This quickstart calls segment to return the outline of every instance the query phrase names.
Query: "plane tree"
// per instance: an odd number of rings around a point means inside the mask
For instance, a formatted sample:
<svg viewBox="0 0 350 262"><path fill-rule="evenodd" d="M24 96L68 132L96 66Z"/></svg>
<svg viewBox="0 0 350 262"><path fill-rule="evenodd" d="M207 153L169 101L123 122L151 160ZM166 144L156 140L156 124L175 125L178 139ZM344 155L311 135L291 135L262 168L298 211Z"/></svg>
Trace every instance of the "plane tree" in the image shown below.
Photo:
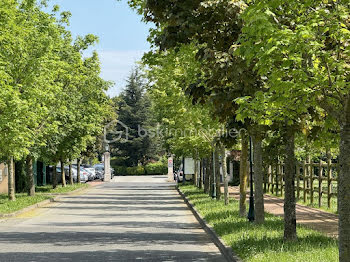
<svg viewBox="0 0 350 262"><path fill-rule="evenodd" d="M236 111L239 107L234 99L248 95L253 96L256 91L262 88L260 79L251 67L247 65L243 57L234 54L243 23L239 16L247 5L241 1L183 1L179 2L154 0L152 1L130 1L134 7L138 9L139 13L144 15L144 20L155 23L158 28L152 32L151 37L155 46L162 50L176 49L183 44L193 44L197 45L196 60L201 63L202 70L193 83L188 86L186 93L192 97L194 103L210 104L212 116L218 118L225 126L238 129L247 129L254 138L256 153L261 152L261 142L263 138L264 129L257 123L252 122L247 119L245 123L236 120ZM256 162L256 194L257 202L256 223L263 223L264 219L263 194L262 177L262 162ZM241 183L241 214L245 216L245 207L246 183ZM247 139L242 139L242 148L247 149ZM247 172L242 172L244 182ZM245 166L248 162L240 162ZM247 171L248 167L241 170ZM261 156L256 159L262 160Z"/></svg>
<svg viewBox="0 0 350 262"><path fill-rule="evenodd" d="M276 95L280 94L281 102L288 103L293 96L296 103L294 110L300 110L310 105L323 109L329 116L338 122L340 139L339 152L340 169L338 186L339 226L339 239L340 261L346 261L350 259L350 226L348 218L350 214L349 200L350 196L349 169L350 157L349 146L350 142L349 137L350 130L349 125L349 73L349 1L307 1L303 2L295 1L259 1L252 4L244 16L247 26L244 32L245 36L243 40L246 50L246 56L250 55L252 60L258 60L256 68L260 75L268 75L267 81L269 86L274 89ZM305 102L304 107L301 102Z"/></svg>

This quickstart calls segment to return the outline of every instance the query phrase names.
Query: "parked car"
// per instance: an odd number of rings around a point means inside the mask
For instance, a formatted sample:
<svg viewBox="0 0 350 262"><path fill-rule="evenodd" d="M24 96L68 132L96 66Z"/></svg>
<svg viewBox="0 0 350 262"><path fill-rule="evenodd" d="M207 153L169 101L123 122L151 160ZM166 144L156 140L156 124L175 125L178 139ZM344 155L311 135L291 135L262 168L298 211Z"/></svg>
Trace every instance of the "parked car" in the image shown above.
<svg viewBox="0 0 350 262"><path fill-rule="evenodd" d="M100 163L99 164L95 164L93 167L95 168L96 175L97 177L98 175L99 179L104 179L104 164ZM112 179L114 175L115 173L115 172L114 168L111 167L110 170L111 175Z"/></svg>
<svg viewBox="0 0 350 262"><path fill-rule="evenodd" d="M83 183L85 183L89 181L89 173L81 167L80 170L80 181ZM77 166L73 165L72 164L72 169L73 181L76 182L77 182ZM65 173L67 180L69 176L69 168L67 165L65 168Z"/></svg>
<svg viewBox="0 0 350 262"><path fill-rule="evenodd" d="M94 167L90 165L84 165L81 167L85 168L83 169L89 173L89 181L92 181L96 179L96 172Z"/></svg>
<svg viewBox="0 0 350 262"><path fill-rule="evenodd" d="M98 179L103 181L104 179L104 171L96 171L96 179Z"/></svg>
<svg viewBox="0 0 350 262"><path fill-rule="evenodd" d="M176 173L176 178L177 182L182 182L183 180L183 171L182 170L178 170Z"/></svg>
<svg viewBox="0 0 350 262"><path fill-rule="evenodd" d="M81 182L88 182L89 180L89 173L85 170L82 168L80 170L80 178ZM77 169L73 167L72 169L73 173L73 179L76 183L77 181Z"/></svg>

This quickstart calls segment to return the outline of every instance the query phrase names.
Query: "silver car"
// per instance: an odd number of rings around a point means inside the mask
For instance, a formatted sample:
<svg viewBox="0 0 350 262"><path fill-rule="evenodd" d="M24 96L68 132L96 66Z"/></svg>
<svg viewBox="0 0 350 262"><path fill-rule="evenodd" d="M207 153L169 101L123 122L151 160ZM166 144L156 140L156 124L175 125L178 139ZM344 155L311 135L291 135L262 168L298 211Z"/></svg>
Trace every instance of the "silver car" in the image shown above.
<svg viewBox="0 0 350 262"><path fill-rule="evenodd" d="M80 170L80 181L83 183L85 183L89 181L89 173L81 167ZM72 166L72 170L73 180L75 182L77 182L77 168L76 166ZM68 173L68 168L67 171L65 166L65 171L67 175Z"/></svg>
<svg viewBox="0 0 350 262"><path fill-rule="evenodd" d="M84 164L83 169L89 173L89 181L92 181L96 179L96 172L94 167L87 165L85 165Z"/></svg>

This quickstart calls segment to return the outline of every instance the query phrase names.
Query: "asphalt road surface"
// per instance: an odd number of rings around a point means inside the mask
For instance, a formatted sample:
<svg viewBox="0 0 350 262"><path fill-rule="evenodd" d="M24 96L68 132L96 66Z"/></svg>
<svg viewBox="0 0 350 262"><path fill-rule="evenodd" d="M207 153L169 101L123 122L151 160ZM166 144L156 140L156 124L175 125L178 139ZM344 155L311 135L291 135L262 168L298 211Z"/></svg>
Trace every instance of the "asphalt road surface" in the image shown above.
<svg viewBox="0 0 350 262"><path fill-rule="evenodd" d="M14 261L24 262L83 261L182 261L225 261L218 249L211 241L177 193L173 186L166 181L166 177L116 177L113 182L97 186L83 194L64 197L59 203L54 203L27 213L15 218L0 221L0 262Z"/></svg>

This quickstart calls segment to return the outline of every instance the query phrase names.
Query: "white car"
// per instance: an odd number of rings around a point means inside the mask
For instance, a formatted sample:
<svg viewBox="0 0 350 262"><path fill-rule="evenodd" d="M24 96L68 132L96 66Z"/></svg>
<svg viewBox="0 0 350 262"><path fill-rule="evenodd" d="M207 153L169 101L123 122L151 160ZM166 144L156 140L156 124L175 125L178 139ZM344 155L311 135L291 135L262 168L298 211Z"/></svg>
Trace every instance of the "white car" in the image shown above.
<svg viewBox="0 0 350 262"><path fill-rule="evenodd" d="M84 165L83 168L83 169L89 173L89 180L92 181L96 179L96 172L94 167L88 165Z"/></svg>
<svg viewBox="0 0 350 262"><path fill-rule="evenodd" d="M80 174L80 179L82 183L87 183L85 182L89 181L89 173L82 168L81 167ZM76 167L73 166L72 169L73 178L74 182L77 182L77 171Z"/></svg>
<svg viewBox="0 0 350 262"><path fill-rule="evenodd" d="M177 174L176 177L178 182L182 182L183 180L183 171L179 171L175 174Z"/></svg>

